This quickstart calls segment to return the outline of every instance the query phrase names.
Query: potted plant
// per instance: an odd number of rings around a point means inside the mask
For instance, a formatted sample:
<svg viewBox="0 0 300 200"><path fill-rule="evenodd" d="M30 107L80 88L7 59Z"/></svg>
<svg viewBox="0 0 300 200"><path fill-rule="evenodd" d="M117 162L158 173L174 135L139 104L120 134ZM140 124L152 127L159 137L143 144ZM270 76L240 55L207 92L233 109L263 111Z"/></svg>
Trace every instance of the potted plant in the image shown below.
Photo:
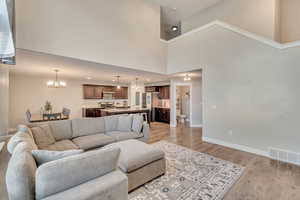
<svg viewBox="0 0 300 200"><path fill-rule="evenodd" d="M44 108L44 109L48 115L49 114L52 112L52 107L51 102L47 101L46 102Z"/></svg>

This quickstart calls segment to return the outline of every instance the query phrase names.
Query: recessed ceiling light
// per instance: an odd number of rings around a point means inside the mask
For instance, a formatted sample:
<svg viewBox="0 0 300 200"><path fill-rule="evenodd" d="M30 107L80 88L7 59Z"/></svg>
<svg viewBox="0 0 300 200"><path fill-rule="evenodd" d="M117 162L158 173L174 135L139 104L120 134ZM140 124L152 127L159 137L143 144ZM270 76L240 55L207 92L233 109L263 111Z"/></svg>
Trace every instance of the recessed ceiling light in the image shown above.
<svg viewBox="0 0 300 200"><path fill-rule="evenodd" d="M114 79L111 81L115 82L117 80Z"/></svg>
<svg viewBox="0 0 300 200"><path fill-rule="evenodd" d="M176 31L178 30L178 26L173 26L172 25L171 30L175 32Z"/></svg>
<svg viewBox="0 0 300 200"><path fill-rule="evenodd" d="M91 80L93 78L89 77L86 77L87 80Z"/></svg>

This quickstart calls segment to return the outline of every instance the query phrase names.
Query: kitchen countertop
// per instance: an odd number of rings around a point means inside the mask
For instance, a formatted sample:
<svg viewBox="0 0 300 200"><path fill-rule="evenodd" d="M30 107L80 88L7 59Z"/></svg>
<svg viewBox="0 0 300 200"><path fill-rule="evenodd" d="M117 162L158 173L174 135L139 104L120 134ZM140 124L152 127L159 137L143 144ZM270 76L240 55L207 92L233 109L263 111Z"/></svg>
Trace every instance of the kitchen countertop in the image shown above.
<svg viewBox="0 0 300 200"><path fill-rule="evenodd" d="M155 106L154 108L167 109L171 109L168 107L163 107Z"/></svg>
<svg viewBox="0 0 300 200"><path fill-rule="evenodd" d="M115 113L124 112L128 112L143 111L149 111L149 109L145 108L109 108L107 109L103 109L102 111L110 113Z"/></svg>

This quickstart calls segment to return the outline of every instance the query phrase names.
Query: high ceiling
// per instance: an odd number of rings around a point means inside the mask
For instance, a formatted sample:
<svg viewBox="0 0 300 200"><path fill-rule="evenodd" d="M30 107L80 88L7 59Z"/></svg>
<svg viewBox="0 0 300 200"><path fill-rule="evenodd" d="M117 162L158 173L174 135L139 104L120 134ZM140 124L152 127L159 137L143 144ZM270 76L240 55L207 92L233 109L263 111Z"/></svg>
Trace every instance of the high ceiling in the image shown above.
<svg viewBox="0 0 300 200"><path fill-rule="evenodd" d="M156 82L168 80L169 76L165 75L142 71L135 70L119 67L108 65L94 63L75 59L52 55L23 50L17 49L17 65L10 68L10 72L14 74L23 74L39 76L46 77L55 77L54 69L60 69L59 77L66 78L84 80L100 81L105 82L111 82L117 75L121 76L120 81L121 83L128 84L135 80L137 76L141 82Z"/></svg>
<svg viewBox="0 0 300 200"><path fill-rule="evenodd" d="M164 20L169 24L173 24L178 22L206 9L224 0L150 0L159 4L162 8L162 12Z"/></svg>

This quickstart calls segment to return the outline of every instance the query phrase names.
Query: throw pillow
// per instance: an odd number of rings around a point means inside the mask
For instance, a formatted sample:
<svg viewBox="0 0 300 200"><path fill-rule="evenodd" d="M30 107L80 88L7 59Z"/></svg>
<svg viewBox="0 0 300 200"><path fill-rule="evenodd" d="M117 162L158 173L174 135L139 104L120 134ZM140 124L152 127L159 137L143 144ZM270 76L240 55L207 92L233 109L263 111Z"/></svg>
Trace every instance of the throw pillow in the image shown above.
<svg viewBox="0 0 300 200"><path fill-rule="evenodd" d="M49 126L49 125L45 124L47 125L42 125L34 127L31 128L32 133L35 141L38 147L43 147L51 145L55 143L56 142L51 130Z"/></svg>
<svg viewBox="0 0 300 200"><path fill-rule="evenodd" d="M126 132L130 132L131 131L132 123L132 119L133 121L132 115L121 115L120 117L119 115L118 122L118 131Z"/></svg>
<svg viewBox="0 0 300 200"><path fill-rule="evenodd" d="M144 120L142 115L134 115L133 118L132 126L132 130L137 133L141 133L143 125L143 122Z"/></svg>
<svg viewBox="0 0 300 200"><path fill-rule="evenodd" d="M83 150L73 150L61 151L57 151L39 150L33 150L32 153L33 157L34 157L36 162L38 166L48 162L60 159L71 156L79 154L83 152Z"/></svg>
<svg viewBox="0 0 300 200"><path fill-rule="evenodd" d="M15 151L14 150L19 143L23 142L27 143L31 146L32 146L33 149L37 149L37 148L33 140L29 134L30 133L24 132L18 132L13 136L12 136L7 144L7 149L10 154L11 154Z"/></svg>

